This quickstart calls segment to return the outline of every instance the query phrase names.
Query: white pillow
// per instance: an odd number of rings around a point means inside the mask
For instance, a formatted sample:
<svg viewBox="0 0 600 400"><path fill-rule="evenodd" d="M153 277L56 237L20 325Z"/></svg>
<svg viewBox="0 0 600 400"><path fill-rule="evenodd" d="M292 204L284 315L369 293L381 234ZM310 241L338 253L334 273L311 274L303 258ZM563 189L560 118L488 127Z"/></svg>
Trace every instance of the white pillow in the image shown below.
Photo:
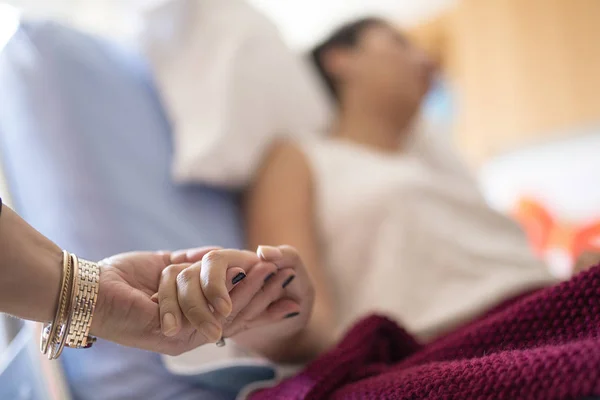
<svg viewBox="0 0 600 400"><path fill-rule="evenodd" d="M317 135L326 130L332 109L321 86L304 58L287 47L277 29L268 19L245 1L217 0L172 0L147 12L144 19L143 45L153 67L157 82L173 125L174 147L173 177L180 182L199 182L235 188L243 187L249 183L271 141L277 135Z"/></svg>

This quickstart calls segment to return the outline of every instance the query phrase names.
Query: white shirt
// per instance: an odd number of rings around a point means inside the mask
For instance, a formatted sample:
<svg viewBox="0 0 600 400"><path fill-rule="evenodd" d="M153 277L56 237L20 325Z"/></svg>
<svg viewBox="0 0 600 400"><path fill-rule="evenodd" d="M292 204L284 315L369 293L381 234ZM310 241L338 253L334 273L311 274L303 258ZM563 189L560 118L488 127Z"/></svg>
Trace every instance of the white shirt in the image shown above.
<svg viewBox="0 0 600 400"><path fill-rule="evenodd" d="M522 231L514 222L489 208L472 180L452 158L450 149L438 149L431 139L418 140L407 155L384 154L340 139L323 139L304 142L301 146L309 161L316 187L316 219L324 260L336 302L339 328L343 330L365 314L380 312L392 317L422 339L428 339L454 328L502 301L516 295L555 282L544 265L533 257Z"/></svg>

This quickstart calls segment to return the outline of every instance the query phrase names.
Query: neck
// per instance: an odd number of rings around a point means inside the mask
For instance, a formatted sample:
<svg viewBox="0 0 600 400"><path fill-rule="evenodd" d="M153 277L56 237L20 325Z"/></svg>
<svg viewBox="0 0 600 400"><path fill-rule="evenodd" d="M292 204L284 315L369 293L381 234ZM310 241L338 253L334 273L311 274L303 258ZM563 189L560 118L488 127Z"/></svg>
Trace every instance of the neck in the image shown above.
<svg viewBox="0 0 600 400"><path fill-rule="evenodd" d="M404 113L397 111L403 107L383 107L375 103L361 102L347 102L346 106L340 109L339 115L333 131L334 136L342 138L380 150L388 152L397 152L401 147L403 138L405 138L413 120L413 113Z"/></svg>

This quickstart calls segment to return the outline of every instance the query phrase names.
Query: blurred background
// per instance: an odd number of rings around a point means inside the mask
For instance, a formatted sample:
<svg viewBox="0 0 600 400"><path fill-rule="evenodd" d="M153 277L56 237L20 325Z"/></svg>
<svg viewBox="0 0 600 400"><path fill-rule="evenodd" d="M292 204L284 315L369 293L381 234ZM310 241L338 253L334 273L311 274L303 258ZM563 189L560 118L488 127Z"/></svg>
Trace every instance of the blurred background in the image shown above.
<svg viewBox="0 0 600 400"><path fill-rule="evenodd" d="M249 1L273 19L290 45L296 48L307 47L340 23L361 15L374 14L389 17L402 24L415 24L449 5L453 0L424 0L417 2L406 0L329 0L325 1L311 0L251 0ZM19 7L31 16L56 18L103 34L125 38L135 33L139 23L139 12L164 0L9 0L5 2Z"/></svg>
<svg viewBox="0 0 600 400"><path fill-rule="evenodd" d="M589 182L594 179L588 174L597 167L594 155L600 145L595 138L600 118L600 107L597 98L600 91L600 48L597 44L600 37L600 3L596 0L578 0L571 2L560 0L516 0L481 2L473 0L326 0L248 0L274 22L286 43L295 51L305 51L341 23L365 15L383 16L410 33L411 37L434 57L440 66L440 76L426 103L425 112L447 134L452 134L459 149L480 180L483 192L494 207L519 217L526 226L538 253L547 258L557 273L565 275L571 272L579 251L554 248L573 246L574 237L595 226L600 200L600 189L590 189ZM4 0L5 4L14 5L29 18L54 20L124 43L134 43L142 26L144 11L167 2L163 0ZM595 241L587 238L583 247L596 249ZM8 21L0 24L7 30L11 26ZM574 195L585 190L586 196Z"/></svg>

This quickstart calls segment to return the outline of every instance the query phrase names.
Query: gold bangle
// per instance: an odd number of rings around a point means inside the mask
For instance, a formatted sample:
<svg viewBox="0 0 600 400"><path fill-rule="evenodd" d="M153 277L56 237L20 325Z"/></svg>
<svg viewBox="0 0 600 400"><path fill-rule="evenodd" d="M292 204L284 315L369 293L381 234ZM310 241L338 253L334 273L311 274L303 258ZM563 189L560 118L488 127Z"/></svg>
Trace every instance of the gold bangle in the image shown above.
<svg viewBox="0 0 600 400"><path fill-rule="evenodd" d="M52 324L45 324L42 329L41 338L40 349L43 354L48 354L48 351L52 344L56 339L56 334L60 321L64 316L66 304L66 299L68 296L68 286L70 282L71 268L71 258L67 252L63 250L63 270L59 294L54 318Z"/></svg>
<svg viewBox="0 0 600 400"><path fill-rule="evenodd" d="M59 358L63 350L66 343L72 320L74 307L75 307L75 300L76 298L75 293L77 289L79 280L78 276L79 266L78 257L74 254L70 254L71 259L72 271L72 275L70 288L68 300L68 307L66 316L67 318L64 325L62 327L62 334L60 338L61 339L55 354L53 358L55 359Z"/></svg>
<svg viewBox="0 0 600 400"><path fill-rule="evenodd" d="M59 296L53 321L43 326L41 337L40 349L50 360L59 358L65 346L75 348L89 348L97 339L89 335L93 315L98 295L100 270L97 264L86 260L79 260L76 255L63 251L63 268Z"/></svg>
<svg viewBox="0 0 600 400"><path fill-rule="evenodd" d="M73 348L89 348L97 339L89 335L90 329L98 295L99 285L100 270L97 264L83 259L78 259L78 265L77 282L74 301L73 303L71 320L66 343L66 346Z"/></svg>
<svg viewBox="0 0 600 400"><path fill-rule="evenodd" d="M49 340L48 360L53 360L58 358L62 352L68 331L71 312L72 284L74 276L74 267L72 255L67 253L69 258L68 262L69 266L65 281L66 283L66 289L63 293L64 296L61 299L61 305L55 336Z"/></svg>

